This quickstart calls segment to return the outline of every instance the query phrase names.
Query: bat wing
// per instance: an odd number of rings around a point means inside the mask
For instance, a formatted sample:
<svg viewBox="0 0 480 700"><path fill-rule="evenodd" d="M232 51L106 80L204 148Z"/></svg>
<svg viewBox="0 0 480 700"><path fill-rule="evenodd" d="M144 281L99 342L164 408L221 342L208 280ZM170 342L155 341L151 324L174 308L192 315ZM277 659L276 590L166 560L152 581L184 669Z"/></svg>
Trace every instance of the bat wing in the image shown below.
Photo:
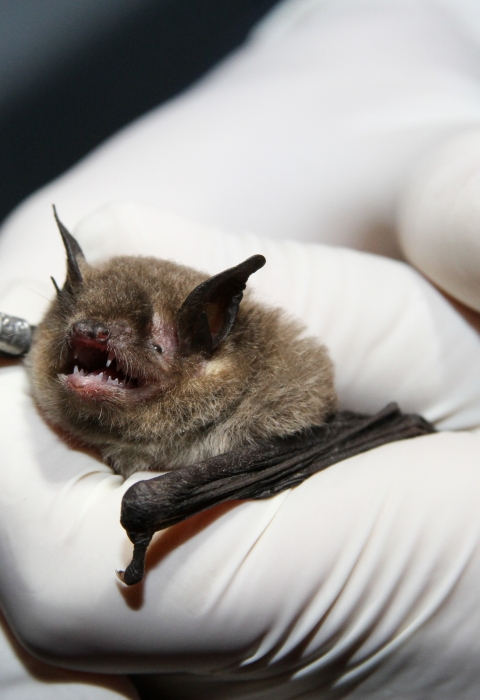
<svg viewBox="0 0 480 700"><path fill-rule="evenodd" d="M416 414L402 414L396 403L391 403L373 417L346 411L335 412L324 425L266 443L229 452L196 464L173 471L158 477L136 483L125 493L122 503L121 522L134 546L133 560L124 572L117 572L119 578L128 585L138 583L144 576L146 550L154 532L176 524L202 511L229 500L267 498L299 484L311 475L345 459L383 444L435 432L432 425Z"/></svg>

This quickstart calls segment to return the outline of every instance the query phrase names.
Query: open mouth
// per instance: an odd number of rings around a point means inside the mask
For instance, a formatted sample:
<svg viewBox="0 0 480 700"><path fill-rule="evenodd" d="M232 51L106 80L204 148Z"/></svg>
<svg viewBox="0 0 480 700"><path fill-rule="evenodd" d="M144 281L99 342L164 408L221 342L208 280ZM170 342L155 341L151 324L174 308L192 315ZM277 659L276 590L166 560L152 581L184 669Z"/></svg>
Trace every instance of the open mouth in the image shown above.
<svg viewBox="0 0 480 700"><path fill-rule="evenodd" d="M130 364L126 366L116 355L113 349L92 340L83 339L72 342L71 356L65 372L58 376L69 388L89 394L102 394L120 391L129 391L138 389L143 385L139 378L133 374Z"/></svg>

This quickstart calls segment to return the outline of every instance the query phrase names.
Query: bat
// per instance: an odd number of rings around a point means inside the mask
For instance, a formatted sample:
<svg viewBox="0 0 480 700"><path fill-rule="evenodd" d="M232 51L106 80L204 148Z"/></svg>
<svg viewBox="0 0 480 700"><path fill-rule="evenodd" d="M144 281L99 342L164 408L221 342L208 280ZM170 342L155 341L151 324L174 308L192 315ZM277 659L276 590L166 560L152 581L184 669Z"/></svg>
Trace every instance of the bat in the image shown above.
<svg viewBox="0 0 480 700"><path fill-rule="evenodd" d="M150 257L117 256L98 266L89 266L78 243L53 212L66 250L67 274L62 289L53 281L57 295L34 333L28 361L33 397L46 420L87 445L96 448L110 468L126 477L138 470L166 471L164 475L135 483L123 496L121 522L134 546L132 563L118 575L128 586L139 582L144 576L146 550L154 533L228 499L266 498L299 483L313 473L343 459L386 442L432 432L434 428L418 415L403 415L394 403L373 417L337 410L333 366L324 344L304 334L304 328L281 311L261 304L244 291L249 277L263 267L266 258L258 254L211 277L188 267Z"/></svg>

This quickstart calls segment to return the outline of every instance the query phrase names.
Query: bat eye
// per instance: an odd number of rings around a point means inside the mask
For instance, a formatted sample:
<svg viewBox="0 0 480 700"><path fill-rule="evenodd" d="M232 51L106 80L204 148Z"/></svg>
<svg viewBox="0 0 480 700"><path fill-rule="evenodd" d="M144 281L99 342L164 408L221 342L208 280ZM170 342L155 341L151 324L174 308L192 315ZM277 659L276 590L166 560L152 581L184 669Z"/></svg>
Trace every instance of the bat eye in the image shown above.
<svg viewBox="0 0 480 700"><path fill-rule="evenodd" d="M163 352L163 348L160 346L156 344L153 345L154 350L160 354L164 353Z"/></svg>

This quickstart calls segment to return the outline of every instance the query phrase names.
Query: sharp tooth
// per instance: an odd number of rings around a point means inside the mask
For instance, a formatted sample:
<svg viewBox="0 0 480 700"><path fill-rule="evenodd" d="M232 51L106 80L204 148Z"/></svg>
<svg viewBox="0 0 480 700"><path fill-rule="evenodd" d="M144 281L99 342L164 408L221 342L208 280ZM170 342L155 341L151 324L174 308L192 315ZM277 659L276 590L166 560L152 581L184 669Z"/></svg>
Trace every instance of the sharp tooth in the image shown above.
<svg viewBox="0 0 480 700"><path fill-rule="evenodd" d="M104 373L102 372L97 375L97 380L99 381L103 381Z"/></svg>
<svg viewBox="0 0 480 700"><path fill-rule="evenodd" d="M119 381L117 377L115 380L112 380L112 383L118 386L119 385Z"/></svg>
<svg viewBox="0 0 480 700"><path fill-rule="evenodd" d="M75 365L73 373L74 374L80 373L79 369L77 365Z"/></svg>
<svg viewBox="0 0 480 700"><path fill-rule="evenodd" d="M113 351L110 351L108 355L108 358L106 364L107 369L111 364L114 359L115 359L115 355Z"/></svg>

